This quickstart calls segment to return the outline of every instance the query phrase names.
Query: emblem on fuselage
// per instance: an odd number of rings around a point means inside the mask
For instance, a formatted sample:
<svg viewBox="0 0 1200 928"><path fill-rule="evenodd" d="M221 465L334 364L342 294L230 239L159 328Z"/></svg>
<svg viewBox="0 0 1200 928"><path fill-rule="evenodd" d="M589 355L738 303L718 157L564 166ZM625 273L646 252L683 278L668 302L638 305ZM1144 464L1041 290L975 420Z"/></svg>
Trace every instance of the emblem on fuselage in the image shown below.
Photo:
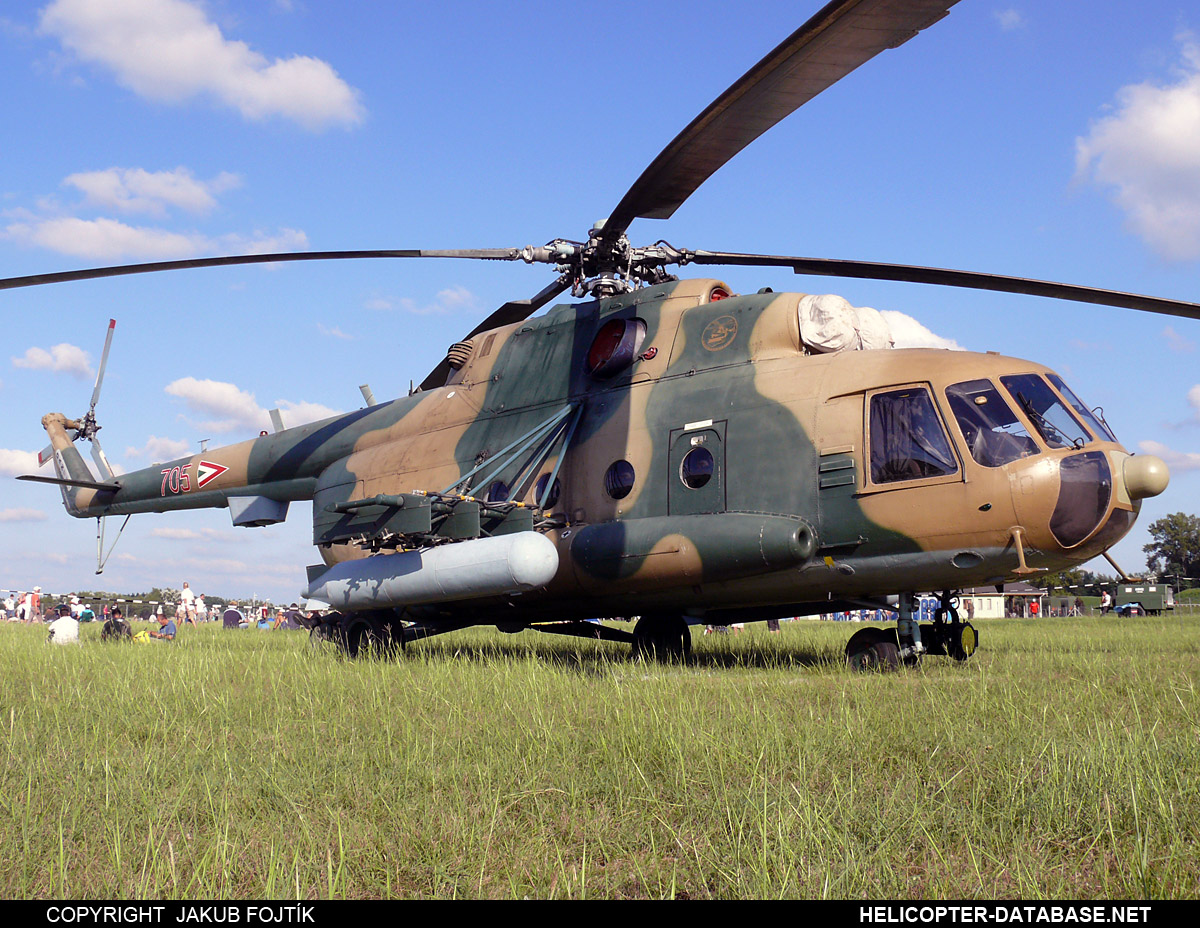
<svg viewBox="0 0 1200 928"><path fill-rule="evenodd" d="M701 343L706 350L713 351L723 350L735 340L738 329L737 320L731 315L726 314L718 317L708 324L703 331L701 338Z"/></svg>

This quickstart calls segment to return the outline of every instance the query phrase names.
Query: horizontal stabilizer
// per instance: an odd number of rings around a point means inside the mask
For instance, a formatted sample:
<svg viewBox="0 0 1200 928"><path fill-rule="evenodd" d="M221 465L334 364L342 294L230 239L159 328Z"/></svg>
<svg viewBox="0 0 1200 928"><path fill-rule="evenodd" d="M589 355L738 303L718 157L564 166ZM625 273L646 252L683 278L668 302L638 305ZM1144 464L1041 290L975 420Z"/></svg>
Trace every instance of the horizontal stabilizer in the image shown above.
<svg viewBox="0 0 1200 928"><path fill-rule="evenodd" d="M70 487L78 487L104 491L118 491L122 485L115 481L106 483L68 478L54 478L35 475L20 475L16 479Z"/></svg>

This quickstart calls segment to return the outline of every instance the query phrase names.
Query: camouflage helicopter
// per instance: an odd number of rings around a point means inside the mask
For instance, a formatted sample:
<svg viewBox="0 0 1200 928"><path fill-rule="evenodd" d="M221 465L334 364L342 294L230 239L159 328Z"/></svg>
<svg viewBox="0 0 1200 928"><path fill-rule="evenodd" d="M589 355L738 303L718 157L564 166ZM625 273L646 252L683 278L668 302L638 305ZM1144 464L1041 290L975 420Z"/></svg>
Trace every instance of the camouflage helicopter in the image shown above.
<svg viewBox="0 0 1200 928"><path fill-rule="evenodd" d="M945 16L957 0L832 0L715 100L664 149L587 239L520 248L314 252L217 257L81 270L0 281L0 289L154 271L240 264L360 258L453 258L550 264L557 277L536 295L503 304L457 343L411 394L350 413L116 476L99 446L95 412L115 322L110 325L90 409L77 420L55 412L42 417L58 477L22 477L59 485L68 513L82 519L210 507L228 508L235 526L280 523L294 500L311 500L320 565L309 568L306 595L332 607L310 632L355 654L482 624L628 642L637 653L675 659L690 652L690 624L724 624L865 607L895 611L896 626L863 628L846 646L851 665L892 667L935 653L965 661L977 647L977 631L956 612L954 591L1086 562L1128 533L1144 499L1166 489L1168 469L1156 456L1128 454L1105 422L1044 365L994 354L894 348L881 316L830 296L764 291L739 296L719 279L676 279L667 268L691 264L790 268L797 274L885 279L1039 295L1200 319L1196 304L1050 282L927 267L632 245L625 234L635 218L668 218L707 178L770 127L873 56L903 43ZM933 623L916 621L915 593L942 591ZM639 616L631 632L587 620ZM89 440L99 473L93 474L74 444ZM567 290L577 302L549 305Z"/></svg>

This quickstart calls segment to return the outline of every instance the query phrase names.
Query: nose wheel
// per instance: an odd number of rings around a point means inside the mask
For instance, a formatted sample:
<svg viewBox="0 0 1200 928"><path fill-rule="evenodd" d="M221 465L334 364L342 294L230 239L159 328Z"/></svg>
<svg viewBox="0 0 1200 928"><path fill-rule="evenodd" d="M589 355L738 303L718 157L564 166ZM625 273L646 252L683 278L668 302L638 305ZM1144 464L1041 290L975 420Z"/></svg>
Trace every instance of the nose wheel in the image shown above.
<svg viewBox="0 0 1200 928"><path fill-rule="evenodd" d="M978 648L978 632L972 624L961 619L948 591L943 591L932 623L917 624L913 614L911 593L901 597L901 620L895 628L868 627L856 632L847 643L845 651L847 663L855 670L894 670L902 664L916 666L922 654L948 656L957 662L966 662Z"/></svg>

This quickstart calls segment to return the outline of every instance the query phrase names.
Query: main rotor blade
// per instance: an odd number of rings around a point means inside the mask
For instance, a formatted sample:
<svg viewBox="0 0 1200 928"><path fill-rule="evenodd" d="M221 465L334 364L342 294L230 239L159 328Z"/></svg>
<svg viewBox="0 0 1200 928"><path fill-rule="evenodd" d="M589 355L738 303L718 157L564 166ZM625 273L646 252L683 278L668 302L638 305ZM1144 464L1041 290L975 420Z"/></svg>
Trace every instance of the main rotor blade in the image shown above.
<svg viewBox="0 0 1200 928"><path fill-rule="evenodd" d="M569 275L564 274L531 298L507 302L492 313L464 337L463 341L473 337L481 332L522 321L530 316L569 287L571 282ZM420 385L419 390L429 390L446 384L452 370L446 357L427 375Z"/></svg>
<svg viewBox="0 0 1200 928"><path fill-rule="evenodd" d="M494 260L520 260L520 249L501 249L427 250L378 250L299 252L211 257L104 267L0 279L0 290L11 289L55 283L184 269L285 262L377 258L428 258L437 257Z"/></svg>
<svg viewBox="0 0 1200 928"><path fill-rule="evenodd" d="M104 483L70 478L55 478L32 475L19 475L14 479L70 487L80 487L106 491L115 491L120 489L121 485L118 481Z"/></svg>
<svg viewBox="0 0 1200 928"><path fill-rule="evenodd" d="M942 18L958 0L832 0L707 107L657 157L630 188L604 225L606 237L616 238L637 217L666 219L708 178L745 147L800 106L885 49L897 47Z"/></svg>
<svg viewBox="0 0 1200 928"><path fill-rule="evenodd" d="M968 271L861 261L700 251L690 253L690 263L710 265L771 266L789 267L797 274L910 282L1023 294L1134 309L1200 320L1200 304L1069 284Z"/></svg>
<svg viewBox="0 0 1200 928"><path fill-rule="evenodd" d="M94 413L98 400L110 350L115 327L115 319L110 319L104 347L90 404L90 412Z"/></svg>

